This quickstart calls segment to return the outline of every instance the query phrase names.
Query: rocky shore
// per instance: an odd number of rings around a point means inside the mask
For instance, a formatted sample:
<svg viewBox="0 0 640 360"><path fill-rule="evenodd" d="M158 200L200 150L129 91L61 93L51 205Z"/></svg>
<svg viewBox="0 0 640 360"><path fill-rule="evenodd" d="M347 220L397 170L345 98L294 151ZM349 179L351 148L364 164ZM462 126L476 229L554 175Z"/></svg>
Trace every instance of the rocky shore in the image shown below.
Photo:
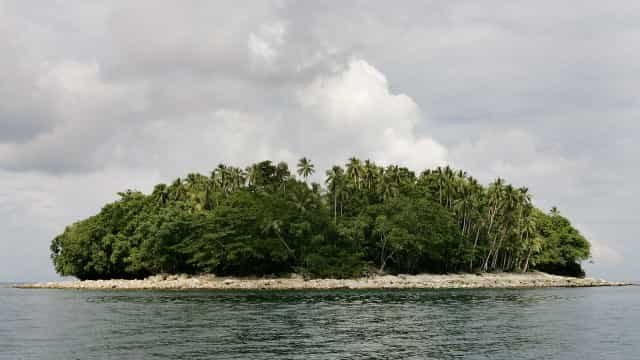
<svg viewBox="0 0 640 360"><path fill-rule="evenodd" d="M42 289L139 290L181 290L200 289L223 290L313 290L340 289L399 289L422 288L426 289L449 288L523 288L569 287L623 286L631 284L588 278L578 278L559 276L538 272L524 274L520 273L453 274L445 275L422 274L418 275L387 275L348 279L314 279L308 280L296 275L277 278L251 278L219 277L212 275L189 276L185 275L157 275L141 280L103 280L69 281L38 283L15 285L19 288L30 289Z"/></svg>

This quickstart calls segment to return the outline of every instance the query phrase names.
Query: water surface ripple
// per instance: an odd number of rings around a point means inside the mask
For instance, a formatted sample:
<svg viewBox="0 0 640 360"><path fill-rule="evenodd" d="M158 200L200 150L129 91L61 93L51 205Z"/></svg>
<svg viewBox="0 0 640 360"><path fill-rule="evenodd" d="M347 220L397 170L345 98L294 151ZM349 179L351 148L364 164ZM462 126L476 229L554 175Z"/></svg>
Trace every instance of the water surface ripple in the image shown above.
<svg viewBox="0 0 640 360"><path fill-rule="evenodd" d="M290 291L240 292L192 291L178 292L136 291L21 290L0 287L0 359L348 359L640 359L640 287L564 289L504 290Z"/></svg>

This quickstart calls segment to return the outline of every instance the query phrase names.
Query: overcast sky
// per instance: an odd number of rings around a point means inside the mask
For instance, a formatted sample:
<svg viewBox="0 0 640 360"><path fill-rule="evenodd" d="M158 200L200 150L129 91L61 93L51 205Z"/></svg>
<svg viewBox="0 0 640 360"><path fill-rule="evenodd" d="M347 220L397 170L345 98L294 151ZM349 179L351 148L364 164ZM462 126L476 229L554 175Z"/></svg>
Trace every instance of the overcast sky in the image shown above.
<svg viewBox="0 0 640 360"><path fill-rule="evenodd" d="M636 1L322 1L12 1L0 0L0 282L57 279L49 259L49 242L70 223L96 213L116 192L131 188L149 191L155 183L168 181L192 171L207 172L222 161L240 165L264 159L292 161L308 155L320 169L354 155L384 163L397 162L417 170L445 163L465 169L485 183L500 175L516 185L528 185L538 206L547 209L556 204L593 243L593 264L586 265L590 276L636 281L640 272L638 163L640 152L640 3Z"/></svg>

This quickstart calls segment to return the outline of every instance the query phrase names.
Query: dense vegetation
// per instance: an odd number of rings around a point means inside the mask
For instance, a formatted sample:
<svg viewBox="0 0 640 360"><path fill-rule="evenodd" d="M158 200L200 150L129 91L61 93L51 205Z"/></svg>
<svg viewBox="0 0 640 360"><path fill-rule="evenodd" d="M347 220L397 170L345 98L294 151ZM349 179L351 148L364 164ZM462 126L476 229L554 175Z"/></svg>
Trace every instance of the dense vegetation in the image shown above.
<svg viewBox="0 0 640 360"><path fill-rule="evenodd" d="M580 261L590 257L590 244L554 207L548 215L534 207L527 189L514 187L499 179L485 187L466 173L448 167L426 170L417 176L407 168L391 165L383 168L368 160L350 159L345 167L335 166L326 172L325 188L307 182L315 170L311 162L304 157L298 162L296 179L285 163L260 162L245 169L220 165L208 176L193 173L168 185L158 184L149 196L135 190L119 193L120 199L105 206L99 214L69 226L51 244L52 257L58 274L85 279L108 278L137 278L159 273L215 273L221 275L264 275L296 272L315 277L351 277L373 272L398 273L484 271L525 271L536 269L563 274L582 275Z"/></svg>

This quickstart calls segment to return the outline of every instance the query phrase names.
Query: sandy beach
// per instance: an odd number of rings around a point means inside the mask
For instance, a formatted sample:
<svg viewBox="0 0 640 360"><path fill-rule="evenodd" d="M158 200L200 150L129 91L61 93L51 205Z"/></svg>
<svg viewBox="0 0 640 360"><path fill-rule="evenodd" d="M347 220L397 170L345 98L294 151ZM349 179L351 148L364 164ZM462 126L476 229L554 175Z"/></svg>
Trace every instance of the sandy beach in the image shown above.
<svg viewBox="0 0 640 360"><path fill-rule="evenodd" d="M307 280L298 275L276 278L253 278L219 277L212 275L189 276L185 275L157 275L141 280L102 280L68 281L22 284L15 287L29 289L78 289L101 290L105 289L126 290L180 290L201 289L224 290L305 290L346 289L399 289L422 288L427 289L450 288L518 288L573 287L622 286L631 284L590 278L579 278L559 276L538 272L524 274L520 273L453 274L443 275L426 274L412 275L387 275L348 279L313 279Z"/></svg>

